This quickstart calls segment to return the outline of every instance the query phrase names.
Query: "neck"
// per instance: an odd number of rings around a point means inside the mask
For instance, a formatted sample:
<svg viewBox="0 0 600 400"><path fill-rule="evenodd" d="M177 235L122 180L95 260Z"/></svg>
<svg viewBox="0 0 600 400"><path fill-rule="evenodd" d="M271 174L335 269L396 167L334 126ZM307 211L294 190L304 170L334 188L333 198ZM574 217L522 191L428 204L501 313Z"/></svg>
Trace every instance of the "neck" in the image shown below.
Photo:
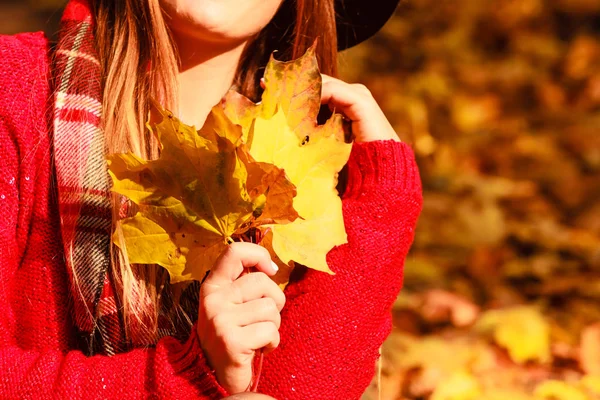
<svg viewBox="0 0 600 400"><path fill-rule="evenodd" d="M220 44L192 41L175 36L181 63L180 71L178 76L179 90L178 106L179 118L186 124L193 125L198 129L202 127L211 108L219 102L233 83L239 62L246 43L244 42L228 46Z"/></svg>

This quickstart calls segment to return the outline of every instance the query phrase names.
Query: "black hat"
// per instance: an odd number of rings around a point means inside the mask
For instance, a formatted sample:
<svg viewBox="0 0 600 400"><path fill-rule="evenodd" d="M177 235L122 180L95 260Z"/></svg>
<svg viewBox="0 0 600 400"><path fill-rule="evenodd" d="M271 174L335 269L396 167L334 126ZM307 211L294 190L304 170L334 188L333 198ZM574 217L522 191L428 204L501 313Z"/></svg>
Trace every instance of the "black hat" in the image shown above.
<svg viewBox="0 0 600 400"><path fill-rule="evenodd" d="M400 0L336 0L335 4L338 44L338 49L343 50L354 46L364 41L372 36L380 30L393 14Z"/></svg>
<svg viewBox="0 0 600 400"><path fill-rule="evenodd" d="M335 7L337 31L338 43L338 50L344 50L354 46L364 41L372 36L380 30L393 14L400 0L335 0ZM273 22L279 32L277 35L280 41L282 37L287 38L292 33L295 20L295 7L292 6L293 0L285 0L283 5L279 10L274 18Z"/></svg>

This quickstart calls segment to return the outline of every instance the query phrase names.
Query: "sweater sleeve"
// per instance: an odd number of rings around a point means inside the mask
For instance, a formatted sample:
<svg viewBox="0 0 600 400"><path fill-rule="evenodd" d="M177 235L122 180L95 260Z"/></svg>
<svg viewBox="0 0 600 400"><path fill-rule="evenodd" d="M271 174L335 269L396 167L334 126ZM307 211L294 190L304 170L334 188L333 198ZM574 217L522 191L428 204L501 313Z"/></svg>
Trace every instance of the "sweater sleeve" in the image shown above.
<svg viewBox="0 0 600 400"><path fill-rule="evenodd" d="M348 165L348 184L342 203L348 243L334 248L328 253L327 260L335 275L331 276L308 269L302 278L289 284L286 290L287 302L282 314L281 334L282 340L275 352L265 356L260 391L280 399L359 399L373 377L379 348L391 330L391 307L402 285L404 261L413 239L416 222L422 206L422 197L420 179L411 149L405 144L389 140L354 144Z"/></svg>
<svg viewBox="0 0 600 400"><path fill-rule="evenodd" d="M87 357L78 351L62 352L58 350L47 349L42 351L25 350L15 345L5 345L0 348L0 398L11 399L47 399L52 398L67 399L137 399L146 398L177 399L219 399L227 395L226 391L220 387L202 354L196 335L192 334L184 345L171 337L163 338L154 349L139 349L110 357L104 356Z"/></svg>
<svg viewBox="0 0 600 400"><path fill-rule="evenodd" d="M99 399L167 398L178 399L213 399L225 397L227 393L218 383L205 358L195 333L183 344L171 337L163 338L156 347L140 349L110 357L100 356L88 357L74 349L74 328L70 318L69 290L63 255L51 162L51 145L47 122L48 112L47 101L49 97L47 41L40 33L0 37L0 307L0 399Z"/></svg>

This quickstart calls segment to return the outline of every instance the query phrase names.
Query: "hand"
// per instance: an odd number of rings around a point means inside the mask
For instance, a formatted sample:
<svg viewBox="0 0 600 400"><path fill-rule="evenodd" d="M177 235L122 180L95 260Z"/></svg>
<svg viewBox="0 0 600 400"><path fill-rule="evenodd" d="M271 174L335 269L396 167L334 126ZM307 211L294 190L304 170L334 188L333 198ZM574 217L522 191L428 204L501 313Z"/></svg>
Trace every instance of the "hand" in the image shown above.
<svg viewBox="0 0 600 400"><path fill-rule="evenodd" d="M372 95L368 88L361 84L349 84L335 78L323 74L322 96L321 103L328 105L330 109L341 113L352 122L352 132L354 136L354 140L358 142L366 142L378 140L391 140L400 141L396 133Z"/></svg>
<svg viewBox="0 0 600 400"><path fill-rule="evenodd" d="M243 392L248 388L252 378L252 367L255 350L264 348L264 352L270 352L278 346L280 340L279 331L281 320L280 313L285 303L285 296L281 289L267 276L276 274L276 269L267 250L255 244L247 243L232 243L220 256L209 275L200 288L200 303L197 330L201 346L217 376L219 383L231 394ZM255 267L259 272L242 274L247 267Z"/></svg>

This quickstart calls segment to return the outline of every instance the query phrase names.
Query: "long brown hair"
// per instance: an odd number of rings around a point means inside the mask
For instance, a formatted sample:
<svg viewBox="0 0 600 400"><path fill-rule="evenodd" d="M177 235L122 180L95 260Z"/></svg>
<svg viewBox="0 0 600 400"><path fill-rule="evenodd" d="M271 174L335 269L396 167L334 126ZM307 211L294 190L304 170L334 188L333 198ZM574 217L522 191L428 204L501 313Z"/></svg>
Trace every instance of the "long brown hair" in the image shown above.
<svg viewBox="0 0 600 400"><path fill-rule="evenodd" d="M177 109L177 75L179 68L178 56L158 0L95 0L93 4L96 21L96 42L103 73L103 125L109 154L131 151L144 158L155 158L158 154L158 147L154 138L143 127L148 114L150 98L156 98L166 107L173 110ZM322 73L337 76L337 41L333 0L285 0L275 17L246 47L239 64L235 84L240 92L256 101L260 94L259 79L271 53L278 50L277 59L290 59L300 57L318 37L317 56ZM129 264L125 253L113 247L112 274L122 307L126 334L130 337L133 329L144 329L158 340L158 311L160 307L161 294L168 281L168 275L165 270L156 266L141 266ZM122 200L115 195L113 199L113 230L119 234L118 223ZM290 29L289 24L290 19L297 21Z"/></svg>

